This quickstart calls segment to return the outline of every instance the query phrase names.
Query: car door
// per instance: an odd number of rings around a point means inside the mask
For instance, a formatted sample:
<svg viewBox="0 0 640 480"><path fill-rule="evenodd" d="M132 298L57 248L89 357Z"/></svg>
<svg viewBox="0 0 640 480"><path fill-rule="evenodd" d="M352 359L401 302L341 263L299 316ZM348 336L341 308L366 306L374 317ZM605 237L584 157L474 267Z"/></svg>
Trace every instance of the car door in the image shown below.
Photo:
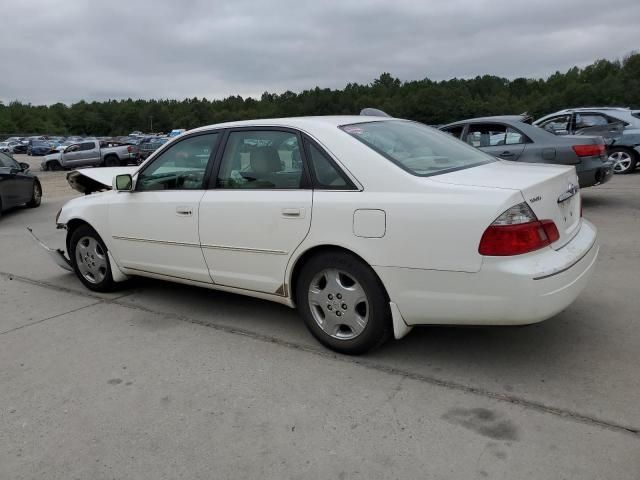
<svg viewBox="0 0 640 480"><path fill-rule="evenodd" d="M504 124L498 123L471 123L466 130L465 135L465 141L471 145L493 156L504 160L517 161L524 150L525 142L522 141L522 136L518 137L518 133L513 129Z"/></svg>
<svg viewBox="0 0 640 480"><path fill-rule="evenodd" d="M23 171L18 162L4 153L0 152L0 171L3 178L2 209L14 206L21 205L27 202L31 199L33 184L33 177L29 174Z"/></svg>
<svg viewBox="0 0 640 480"><path fill-rule="evenodd" d="M227 132L224 149L219 152L211 188L205 192L200 205L200 238L204 256L212 279L216 284L250 290L283 295L285 291L283 284L286 266L293 252L308 234L311 221L312 193L302 156L300 133L288 128L254 128L234 129Z"/></svg>
<svg viewBox="0 0 640 480"><path fill-rule="evenodd" d="M114 254L122 266L134 270L207 283L212 282L202 254L198 232L199 204L205 192L205 177L219 142L220 134L216 132L206 132L188 136L168 147L134 176L135 187L133 192L119 192L113 197L109 206L109 226L112 237Z"/></svg>

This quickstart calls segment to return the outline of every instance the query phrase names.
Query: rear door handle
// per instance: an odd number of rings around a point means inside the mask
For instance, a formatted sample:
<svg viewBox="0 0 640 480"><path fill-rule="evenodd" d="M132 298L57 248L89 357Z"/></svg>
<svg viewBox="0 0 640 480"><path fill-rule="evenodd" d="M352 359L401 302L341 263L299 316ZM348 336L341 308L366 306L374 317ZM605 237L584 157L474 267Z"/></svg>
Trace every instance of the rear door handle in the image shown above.
<svg viewBox="0 0 640 480"><path fill-rule="evenodd" d="M176 207L176 215L179 216L192 216L193 212L192 208L187 206L180 206Z"/></svg>
<svg viewBox="0 0 640 480"><path fill-rule="evenodd" d="M298 208L283 208L281 211L282 216L286 218L303 218L304 216L304 209Z"/></svg>

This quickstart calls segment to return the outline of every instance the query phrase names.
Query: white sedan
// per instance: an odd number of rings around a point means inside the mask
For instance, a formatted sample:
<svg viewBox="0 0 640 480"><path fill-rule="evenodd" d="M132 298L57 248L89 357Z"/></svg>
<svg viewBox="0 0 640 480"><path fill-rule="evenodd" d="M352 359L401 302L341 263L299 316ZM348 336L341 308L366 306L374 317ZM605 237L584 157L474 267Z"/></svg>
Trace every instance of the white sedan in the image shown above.
<svg viewBox="0 0 640 480"><path fill-rule="evenodd" d="M108 291L134 274L258 297L298 308L309 330L321 343L339 352L357 354L380 345L392 335L401 339L415 324L526 325L552 317L572 303L584 287L592 271L599 250L594 226L582 218L577 176L573 167L500 161L438 131L415 122L383 117L333 116L235 122L193 129L163 146L138 167L90 169L71 172L69 182L87 195L67 202L57 216L58 227L67 229L68 261L82 283L91 290Z"/></svg>

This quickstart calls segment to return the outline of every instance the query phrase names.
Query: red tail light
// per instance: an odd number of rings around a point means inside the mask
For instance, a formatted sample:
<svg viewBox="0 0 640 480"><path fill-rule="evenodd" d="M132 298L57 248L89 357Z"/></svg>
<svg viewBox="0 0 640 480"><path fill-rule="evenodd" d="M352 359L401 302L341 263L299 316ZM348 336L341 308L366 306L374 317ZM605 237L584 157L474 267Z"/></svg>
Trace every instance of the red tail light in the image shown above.
<svg viewBox="0 0 640 480"><path fill-rule="evenodd" d="M576 145L572 146L573 150L579 157L590 156L600 156L605 154L605 148L604 144L600 143L601 144L580 145Z"/></svg>
<svg viewBox="0 0 640 480"><path fill-rule="evenodd" d="M523 254L540 249L551 244L559 239L559 232L553 220L545 220L539 221L525 202L511 208L505 212L486 229L481 239L478 251L481 255L494 256L507 256Z"/></svg>
<svg viewBox="0 0 640 480"><path fill-rule="evenodd" d="M132 146L128 146L127 149L128 153L131 153L133 149Z"/></svg>

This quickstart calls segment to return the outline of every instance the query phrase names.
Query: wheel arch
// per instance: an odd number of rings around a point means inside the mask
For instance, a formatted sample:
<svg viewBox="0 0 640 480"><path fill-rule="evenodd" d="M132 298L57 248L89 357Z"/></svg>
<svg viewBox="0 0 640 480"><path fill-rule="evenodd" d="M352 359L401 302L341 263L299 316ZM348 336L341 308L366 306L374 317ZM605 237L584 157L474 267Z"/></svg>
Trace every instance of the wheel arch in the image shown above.
<svg viewBox="0 0 640 480"><path fill-rule="evenodd" d="M360 255L351 249L343 246L332 244L323 244L310 247L298 255L294 261L288 277L288 283L289 287L287 293L291 301L295 304L297 283L300 274L304 266L309 260L317 255L334 252L345 253L353 256L370 268L380 283L385 293L387 302L390 300L386 286L378 274L369 262Z"/></svg>

